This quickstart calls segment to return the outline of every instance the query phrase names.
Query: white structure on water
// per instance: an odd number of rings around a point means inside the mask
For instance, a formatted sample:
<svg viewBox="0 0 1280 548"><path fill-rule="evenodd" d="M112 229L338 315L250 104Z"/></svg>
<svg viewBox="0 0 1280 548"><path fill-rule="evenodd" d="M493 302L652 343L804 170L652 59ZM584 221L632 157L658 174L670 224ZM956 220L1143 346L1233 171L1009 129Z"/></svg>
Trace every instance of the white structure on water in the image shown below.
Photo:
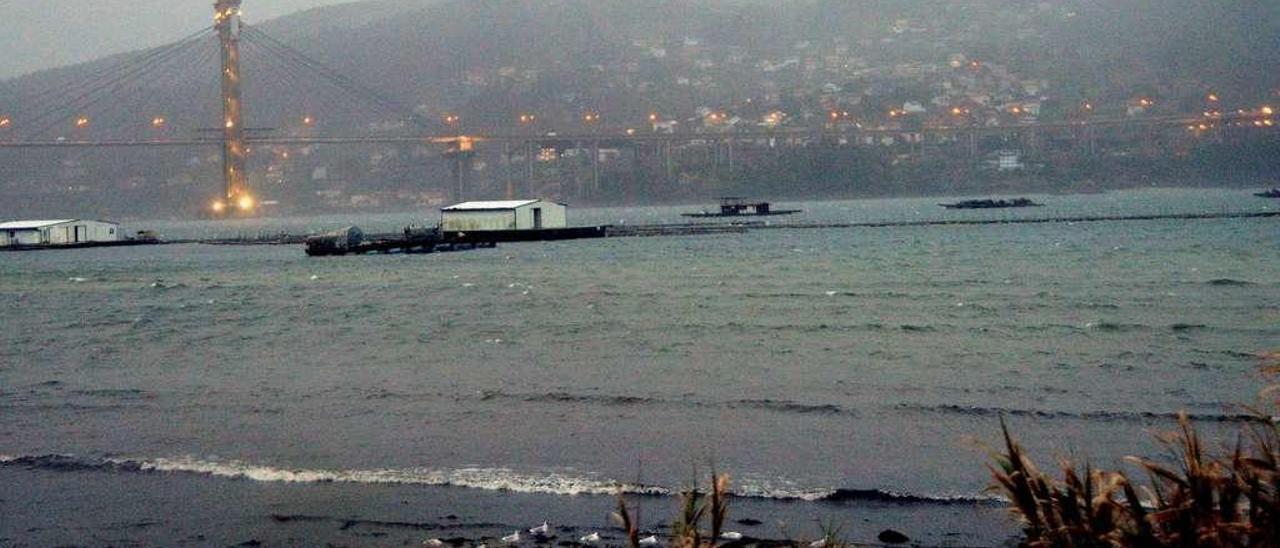
<svg viewBox="0 0 1280 548"><path fill-rule="evenodd" d="M24 245L63 245L96 242L114 242L123 239L119 224L109 222L71 219L64 220L46 220L0 222L0 247L8 247Z"/></svg>
<svg viewBox="0 0 1280 548"><path fill-rule="evenodd" d="M448 232L459 232L563 228L567 227L567 207L563 204L539 200L516 200L514 201L480 201L466 202L443 208L442 215L441 229Z"/></svg>

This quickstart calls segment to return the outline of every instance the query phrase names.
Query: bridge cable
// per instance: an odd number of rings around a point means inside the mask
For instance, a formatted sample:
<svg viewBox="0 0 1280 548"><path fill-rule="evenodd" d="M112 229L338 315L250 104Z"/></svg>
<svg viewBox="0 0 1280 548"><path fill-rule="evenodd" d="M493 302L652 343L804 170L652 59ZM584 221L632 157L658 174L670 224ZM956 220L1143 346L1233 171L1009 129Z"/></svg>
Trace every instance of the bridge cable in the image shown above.
<svg viewBox="0 0 1280 548"><path fill-rule="evenodd" d="M44 120L56 115L60 115L33 134L40 135L56 126L58 122L66 119L68 113L74 116L77 110L85 110L99 103L128 83L141 78L157 70L175 57L188 53L200 40L192 40L170 49L145 64L135 64L108 81L81 94L64 105L54 107L32 119L30 123Z"/></svg>
<svg viewBox="0 0 1280 548"><path fill-rule="evenodd" d="M121 73L134 70L138 66L147 64L162 57L194 40L198 40L211 31L213 27L207 27L175 42L147 50L139 54L122 54L123 58L117 63L106 63L78 80L72 80L68 85L59 85L61 89L53 93L33 93L36 97L33 103L27 105L17 104L25 110L39 112L45 112L64 104L69 97L81 94L87 89L94 89L118 78Z"/></svg>
<svg viewBox="0 0 1280 548"><path fill-rule="evenodd" d="M402 116L408 116L408 121L420 126L425 126L424 121L405 105L378 92L356 82L318 61L279 41L254 27L245 25L247 35L254 39L260 39L268 44L274 50L315 71L363 100L371 100L378 103L392 113Z"/></svg>

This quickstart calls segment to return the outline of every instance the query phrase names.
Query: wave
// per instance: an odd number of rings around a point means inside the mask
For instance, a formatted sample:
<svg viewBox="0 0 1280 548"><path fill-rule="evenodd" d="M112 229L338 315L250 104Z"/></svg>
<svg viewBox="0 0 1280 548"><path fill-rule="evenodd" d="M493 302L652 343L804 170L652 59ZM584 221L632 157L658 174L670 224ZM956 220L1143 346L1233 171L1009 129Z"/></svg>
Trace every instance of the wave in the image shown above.
<svg viewBox="0 0 1280 548"><path fill-rule="evenodd" d="M1253 285L1253 282L1229 278L1219 278L1205 282L1206 284L1216 286L1242 286Z"/></svg>
<svg viewBox="0 0 1280 548"><path fill-rule="evenodd" d="M63 454L45 454L22 456L0 455L0 468L21 468L60 472L97 472L151 474L180 474L265 483L343 483L373 485L408 485L463 488L490 491L565 496L613 496L619 493L642 496L669 497L677 495L680 490L661 486L621 482L585 474L574 475L563 473L526 473L504 468L334 470L284 468L233 461L204 460L191 457L145 459L106 457L85 457ZM977 495L940 495L909 493L879 489L804 489L788 482L767 481L755 482L748 480L729 494L735 498L773 500L783 502L808 502L841 504L864 503L911 505L1000 504L1003 499Z"/></svg>
<svg viewBox="0 0 1280 548"><path fill-rule="evenodd" d="M78 457L73 455L48 454L31 456L0 456L0 466L71 472L90 471L187 474L268 483L326 483L395 484L469 488L485 490L557 495L613 495L621 491L628 494L666 496L672 492L662 487L626 483L555 473L537 475L522 473L502 468L341 470L281 468L234 461L214 461L188 457L147 459Z"/></svg>
<svg viewBox="0 0 1280 548"><path fill-rule="evenodd" d="M1069 411L970 406L951 404L932 405L898 404L893 407L900 410L931 412L977 416L996 416L1029 417L1045 419L1069 419L1115 421L1147 421L1160 420L1177 421L1181 414L1176 412L1130 411L1107 410L1087 411ZM1257 423L1268 424L1279 421L1280 417L1265 417L1247 413L1186 413L1189 419L1196 422L1247 423Z"/></svg>
<svg viewBox="0 0 1280 548"><path fill-rule="evenodd" d="M624 395L575 394L564 392L534 393L515 393L499 391L483 391L477 396L480 401L504 400L535 403L552 403L596 405L610 407L651 406L699 408L754 409L784 413L803 414L855 414L856 410L829 404L812 404L786 400L762 399L743 399L727 401L707 401L691 399L670 399Z"/></svg>

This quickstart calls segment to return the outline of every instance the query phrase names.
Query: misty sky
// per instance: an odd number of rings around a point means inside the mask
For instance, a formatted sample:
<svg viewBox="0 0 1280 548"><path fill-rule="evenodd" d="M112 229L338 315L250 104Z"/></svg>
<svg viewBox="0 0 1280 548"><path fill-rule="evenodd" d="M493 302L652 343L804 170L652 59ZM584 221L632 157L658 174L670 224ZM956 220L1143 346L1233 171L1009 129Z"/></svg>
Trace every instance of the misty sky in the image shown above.
<svg viewBox="0 0 1280 548"><path fill-rule="evenodd" d="M180 38L212 24L213 0L0 0L0 70L0 80L29 72L85 61L114 53L158 45ZM257 22L317 6L349 2L353 0L244 0L244 9L247 22Z"/></svg>

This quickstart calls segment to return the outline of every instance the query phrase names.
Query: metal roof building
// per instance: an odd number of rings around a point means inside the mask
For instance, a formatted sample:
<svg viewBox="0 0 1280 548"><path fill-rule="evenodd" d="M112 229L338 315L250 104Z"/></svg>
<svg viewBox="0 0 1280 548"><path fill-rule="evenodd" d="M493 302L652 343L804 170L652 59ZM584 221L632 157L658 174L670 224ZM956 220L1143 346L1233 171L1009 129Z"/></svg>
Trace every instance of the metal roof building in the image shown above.
<svg viewBox="0 0 1280 548"><path fill-rule="evenodd" d="M60 220L37 220L4 222L0 224L0 247L7 247L29 245L62 245L95 242L110 242L122 240L122 235L118 224L109 222L72 219Z"/></svg>
<svg viewBox="0 0 1280 548"><path fill-rule="evenodd" d="M442 215L441 229L448 232L462 232L547 229L554 228L565 228L567 224L567 207L563 204L539 200L509 200L507 201L478 201L466 202L443 208Z"/></svg>

